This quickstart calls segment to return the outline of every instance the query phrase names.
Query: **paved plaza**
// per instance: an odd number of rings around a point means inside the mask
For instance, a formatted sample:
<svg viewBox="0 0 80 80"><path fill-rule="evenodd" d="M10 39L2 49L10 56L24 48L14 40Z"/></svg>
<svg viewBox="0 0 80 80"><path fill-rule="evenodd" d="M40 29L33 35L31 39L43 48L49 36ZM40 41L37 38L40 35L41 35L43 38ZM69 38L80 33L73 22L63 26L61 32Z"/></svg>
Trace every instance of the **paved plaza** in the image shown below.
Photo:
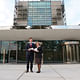
<svg viewBox="0 0 80 80"><path fill-rule="evenodd" d="M40 70L43 72L39 73L36 73L37 69L37 67L38 66L34 65L34 72L33 73L29 72L30 73L25 73L26 69L26 64L0 64L0 80L80 80L80 64L54 64L42 65L42 69Z"/></svg>

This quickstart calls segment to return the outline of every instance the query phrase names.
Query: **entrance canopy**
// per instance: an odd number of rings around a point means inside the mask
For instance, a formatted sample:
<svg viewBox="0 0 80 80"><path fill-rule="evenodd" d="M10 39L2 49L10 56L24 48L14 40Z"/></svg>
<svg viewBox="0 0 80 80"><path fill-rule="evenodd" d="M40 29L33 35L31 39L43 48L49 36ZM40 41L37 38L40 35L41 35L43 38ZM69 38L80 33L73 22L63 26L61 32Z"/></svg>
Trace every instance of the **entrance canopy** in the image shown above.
<svg viewBox="0 0 80 80"><path fill-rule="evenodd" d="M28 30L0 30L0 40L28 40L29 37L33 37L34 40L80 40L80 29L30 29Z"/></svg>

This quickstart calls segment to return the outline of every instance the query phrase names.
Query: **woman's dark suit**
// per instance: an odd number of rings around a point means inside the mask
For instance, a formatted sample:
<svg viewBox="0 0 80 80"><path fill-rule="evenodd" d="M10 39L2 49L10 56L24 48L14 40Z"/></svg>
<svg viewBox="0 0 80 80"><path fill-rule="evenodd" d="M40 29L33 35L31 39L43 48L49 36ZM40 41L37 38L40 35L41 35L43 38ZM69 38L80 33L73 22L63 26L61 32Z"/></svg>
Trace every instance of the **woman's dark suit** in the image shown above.
<svg viewBox="0 0 80 80"><path fill-rule="evenodd" d="M42 56L42 47L41 46L37 48L38 52L35 52L35 60L36 64L41 64Z"/></svg>

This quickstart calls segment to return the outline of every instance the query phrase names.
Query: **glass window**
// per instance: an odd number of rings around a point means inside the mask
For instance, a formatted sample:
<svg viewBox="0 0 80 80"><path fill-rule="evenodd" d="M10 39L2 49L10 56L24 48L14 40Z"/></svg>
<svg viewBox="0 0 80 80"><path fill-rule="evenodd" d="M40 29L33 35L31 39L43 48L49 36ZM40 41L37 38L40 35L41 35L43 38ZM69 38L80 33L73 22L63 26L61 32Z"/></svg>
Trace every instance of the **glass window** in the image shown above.
<svg viewBox="0 0 80 80"><path fill-rule="evenodd" d="M28 25L47 25L51 25L51 8L50 3L51 5L50 1L44 1L46 2L38 1L30 1L29 4L29 8L28 12L29 10L28 17ZM31 24L31 23L32 23L33 24ZM47 23L48 24L46 24L46 23Z"/></svg>

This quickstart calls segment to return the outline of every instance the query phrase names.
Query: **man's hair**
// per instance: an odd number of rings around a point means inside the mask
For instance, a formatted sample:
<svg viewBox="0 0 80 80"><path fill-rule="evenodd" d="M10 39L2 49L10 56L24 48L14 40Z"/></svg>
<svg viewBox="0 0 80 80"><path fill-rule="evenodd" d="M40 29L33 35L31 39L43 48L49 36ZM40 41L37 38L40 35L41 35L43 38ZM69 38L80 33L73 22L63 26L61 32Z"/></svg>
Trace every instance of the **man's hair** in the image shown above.
<svg viewBox="0 0 80 80"><path fill-rule="evenodd" d="M29 37L29 39L32 39L32 37Z"/></svg>

